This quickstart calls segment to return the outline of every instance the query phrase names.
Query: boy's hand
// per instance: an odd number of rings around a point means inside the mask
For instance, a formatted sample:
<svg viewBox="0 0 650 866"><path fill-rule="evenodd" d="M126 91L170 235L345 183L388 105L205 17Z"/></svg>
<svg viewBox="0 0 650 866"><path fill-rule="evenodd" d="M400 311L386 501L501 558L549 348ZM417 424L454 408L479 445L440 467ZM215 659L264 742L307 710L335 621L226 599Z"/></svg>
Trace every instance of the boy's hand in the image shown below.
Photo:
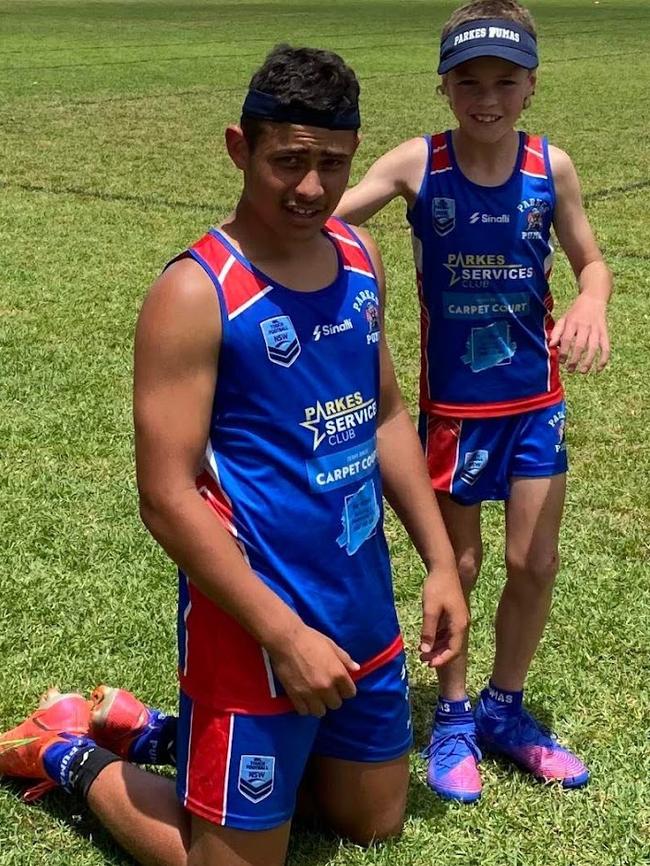
<svg viewBox="0 0 650 866"><path fill-rule="evenodd" d="M469 624L469 614L456 569L430 571L424 583L422 597L423 615L420 648L420 660L430 667L439 667L450 661L460 653Z"/></svg>
<svg viewBox="0 0 650 866"><path fill-rule="evenodd" d="M551 348L559 346L560 363L565 365L569 372L579 371L584 374L593 369L598 373L606 366L610 355L610 346L606 318L606 302L591 297L586 293L578 296L565 315L558 320L551 334L549 344Z"/></svg>
<svg viewBox="0 0 650 866"><path fill-rule="evenodd" d="M287 635L281 647L275 649L267 648L274 670L299 715L311 715L322 717L328 709L339 709L344 699L356 695L356 687L349 673L359 670L359 665L351 659L348 653L323 634L314 629L303 625L291 635Z"/></svg>

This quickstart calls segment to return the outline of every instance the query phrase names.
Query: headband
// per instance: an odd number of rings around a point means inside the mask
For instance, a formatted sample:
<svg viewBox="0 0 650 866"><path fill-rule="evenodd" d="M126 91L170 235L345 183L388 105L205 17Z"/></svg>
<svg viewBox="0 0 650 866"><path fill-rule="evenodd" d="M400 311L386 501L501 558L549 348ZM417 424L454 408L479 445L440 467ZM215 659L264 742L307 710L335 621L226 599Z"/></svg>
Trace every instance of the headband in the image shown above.
<svg viewBox="0 0 650 866"><path fill-rule="evenodd" d="M282 101L276 96L250 88L247 94L242 109L242 118L254 118L282 123L288 123L325 128L332 130L358 130L360 126L360 116L358 107L339 110L321 109L310 108L300 101L294 99L287 103Z"/></svg>
<svg viewBox="0 0 650 866"><path fill-rule="evenodd" d="M488 56L501 58L527 69L535 69L538 65L537 43L534 36L516 22L503 19L483 19L464 23L450 33L441 43L438 71L441 75L464 62L480 57Z"/></svg>

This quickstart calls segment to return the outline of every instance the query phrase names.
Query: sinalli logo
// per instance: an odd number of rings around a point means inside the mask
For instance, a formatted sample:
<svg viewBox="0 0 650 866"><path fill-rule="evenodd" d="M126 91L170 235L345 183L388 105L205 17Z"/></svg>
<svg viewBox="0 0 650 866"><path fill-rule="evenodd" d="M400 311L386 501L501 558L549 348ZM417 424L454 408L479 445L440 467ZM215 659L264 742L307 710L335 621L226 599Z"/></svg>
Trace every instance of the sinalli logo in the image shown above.
<svg viewBox="0 0 650 866"><path fill-rule="evenodd" d="M496 215L478 212L474 212L469 219L470 224L474 225L478 223L487 224L506 224L510 223L510 215L506 213L500 215Z"/></svg>
<svg viewBox="0 0 650 866"><path fill-rule="evenodd" d="M312 333L314 341L319 341L323 337L334 336L338 334L346 332L353 329L353 325L350 318L346 318L342 323L330 324L316 325Z"/></svg>

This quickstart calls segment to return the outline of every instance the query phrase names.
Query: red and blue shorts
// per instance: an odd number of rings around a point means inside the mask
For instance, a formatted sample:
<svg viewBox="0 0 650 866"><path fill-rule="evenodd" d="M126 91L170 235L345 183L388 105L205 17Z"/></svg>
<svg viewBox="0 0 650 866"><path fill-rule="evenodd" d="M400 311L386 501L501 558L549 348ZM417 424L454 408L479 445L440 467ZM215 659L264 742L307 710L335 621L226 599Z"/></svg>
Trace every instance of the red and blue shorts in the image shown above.
<svg viewBox="0 0 650 866"><path fill-rule="evenodd" d="M216 824L244 830L267 830L286 822L293 814L298 789L309 758L314 755L361 762L384 762L403 756L412 746L412 735L405 656L403 652L356 682L357 694L323 717L301 716L294 712L266 715L252 715L235 712L221 712L193 700L181 691L177 752L177 795L188 811Z"/></svg>
<svg viewBox="0 0 650 866"><path fill-rule="evenodd" d="M453 500L463 505L471 505L486 500L507 500L510 494L510 480L514 477L547 477L566 472L568 467L565 438L566 405L563 400L551 406L511 416L480 419L465 419L421 413L419 420L419 433L425 452L430 477L435 491L450 493Z"/></svg>

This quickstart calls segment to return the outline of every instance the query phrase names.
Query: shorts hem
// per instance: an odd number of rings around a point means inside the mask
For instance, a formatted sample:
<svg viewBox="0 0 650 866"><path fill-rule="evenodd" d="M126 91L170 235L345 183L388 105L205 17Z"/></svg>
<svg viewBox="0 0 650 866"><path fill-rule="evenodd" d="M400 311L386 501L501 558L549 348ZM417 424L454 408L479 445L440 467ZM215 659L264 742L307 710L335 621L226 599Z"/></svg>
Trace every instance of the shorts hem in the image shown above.
<svg viewBox="0 0 650 866"><path fill-rule="evenodd" d="M532 467L523 471L512 471L510 477L513 478L522 478L529 477L533 478L542 477L551 477L556 475L565 474L568 472L568 466L561 468L554 466L545 466Z"/></svg>
<svg viewBox="0 0 650 866"><path fill-rule="evenodd" d="M258 832L277 828L292 818L293 811L285 815L275 817L271 816L264 819L245 818L226 814L226 816L206 807L195 801L179 797L179 801L185 810L194 815L203 819L216 826L220 826L252 832Z"/></svg>
<svg viewBox="0 0 650 866"><path fill-rule="evenodd" d="M352 755L344 749L326 748L314 748L311 754L320 757L325 757L362 763L380 763L395 760L408 754L413 748L413 739L411 738L396 749L386 750L381 752L375 751L371 753L362 754L356 753Z"/></svg>

